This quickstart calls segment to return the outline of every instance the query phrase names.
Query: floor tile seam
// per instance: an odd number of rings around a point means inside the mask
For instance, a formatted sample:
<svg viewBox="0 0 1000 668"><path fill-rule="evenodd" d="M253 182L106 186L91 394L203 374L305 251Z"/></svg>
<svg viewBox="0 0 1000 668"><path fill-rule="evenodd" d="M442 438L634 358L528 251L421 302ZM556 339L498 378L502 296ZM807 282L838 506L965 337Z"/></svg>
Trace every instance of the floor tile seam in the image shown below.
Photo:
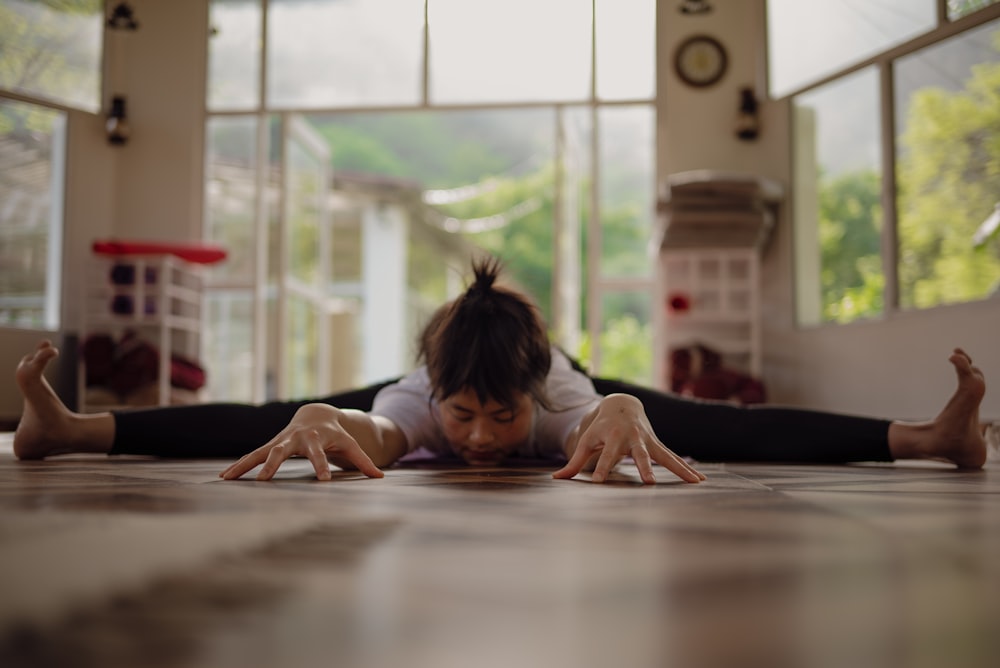
<svg viewBox="0 0 1000 668"><path fill-rule="evenodd" d="M723 469L728 475L742 482L748 483L755 488L756 491L763 491L772 492L779 491L773 486L767 484L741 473L736 472L728 469ZM710 481L711 479L711 474L708 474Z"/></svg>
<svg viewBox="0 0 1000 668"><path fill-rule="evenodd" d="M933 496L938 497L946 496L975 498L1000 496L1000 490L974 490L966 491L957 489L945 490L910 489L877 489L865 488L861 489L844 485L831 485L825 484L818 486L777 486L773 490L791 493L802 492L808 492L836 494L856 494L900 497L904 496L908 498Z"/></svg>

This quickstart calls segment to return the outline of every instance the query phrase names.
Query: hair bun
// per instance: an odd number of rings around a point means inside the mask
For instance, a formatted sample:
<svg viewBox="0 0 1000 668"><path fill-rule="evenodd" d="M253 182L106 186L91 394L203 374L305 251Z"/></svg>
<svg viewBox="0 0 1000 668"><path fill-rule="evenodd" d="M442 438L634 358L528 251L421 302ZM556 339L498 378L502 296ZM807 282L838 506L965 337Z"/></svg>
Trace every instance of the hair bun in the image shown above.
<svg viewBox="0 0 1000 668"><path fill-rule="evenodd" d="M473 284L467 289L467 294L485 294L491 291L502 269L501 261L497 258L492 256L487 257L474 261L473 265L474 279Z"/></svg>

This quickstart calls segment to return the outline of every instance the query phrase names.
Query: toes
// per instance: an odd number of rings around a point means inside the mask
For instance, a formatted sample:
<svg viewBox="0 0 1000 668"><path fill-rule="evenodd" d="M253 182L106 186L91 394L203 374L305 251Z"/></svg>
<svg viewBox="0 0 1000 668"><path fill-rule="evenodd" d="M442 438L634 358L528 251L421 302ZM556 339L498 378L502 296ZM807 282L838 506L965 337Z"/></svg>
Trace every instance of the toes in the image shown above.
<svg viewBox="0 0 1000 668"><path fill-rule="evenodd" d="M956 350L956 352L952 354L949 360L956 368L959 372L968 372L974 369L971 364L971 358L963 352Z"/></svg>
<svg viewBox="0 0 1000 668"><path fill-rule="evenodd" d="M43 364L47 362L58 355L58 349L57 349L46 342L46 344L40 345L37 350L25 356L22 360L24 364Z"/></svg>

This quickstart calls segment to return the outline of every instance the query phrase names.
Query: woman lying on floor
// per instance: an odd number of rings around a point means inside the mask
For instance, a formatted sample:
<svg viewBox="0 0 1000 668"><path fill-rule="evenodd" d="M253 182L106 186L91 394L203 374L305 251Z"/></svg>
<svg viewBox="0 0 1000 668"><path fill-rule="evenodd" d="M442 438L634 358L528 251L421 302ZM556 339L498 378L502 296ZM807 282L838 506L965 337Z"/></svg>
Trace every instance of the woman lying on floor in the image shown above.
<svg viewBox="0 0 1000 668"><path fill-rule="evenodd" d="M630 456L644 483L655 483L653 464L658 463L686 482L696 483L706 479L681 457L703 460L830 462L883 461L911 458L945 460L964 468L981 468L987 451L977 413L986 388L983 375L959 349L949 358L957 373L958 388L937 418L930 422L912 423L771 406L742 407L727 403L692 400L622 383L587 377L550 343L538 311L524 294L495 284L501 271L497 260L475 262L473 284L458 298L438 311L421 338L420 353L424 366L397 382L308 402L279 402L260 405L210 404L94 414L71 413L42 376L44 368L59 352L46 341L21 361L15 375L26 404L14 440L14 453L23 460L76 452L153 455L163 457L241 457L219 475L233 480L261 465L256 479L267 480L291 457L308 457L321 481L331 479L329 462L373 476L420 447L444 457L458 457L473 466L496 466L509 457L546 458L563 464L552 476L565 479L592 468L594 482L603 482L618 462Z"/></svg>

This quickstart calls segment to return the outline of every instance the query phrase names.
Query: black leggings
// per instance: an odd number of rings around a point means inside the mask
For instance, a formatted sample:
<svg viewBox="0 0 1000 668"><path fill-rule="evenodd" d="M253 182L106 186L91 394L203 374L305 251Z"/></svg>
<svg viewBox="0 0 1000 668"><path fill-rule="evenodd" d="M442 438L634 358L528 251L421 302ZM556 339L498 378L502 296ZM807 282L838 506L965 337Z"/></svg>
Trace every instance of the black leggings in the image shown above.
<svg viewBox="0 0 1000 668"><path fill-rule="evenodd" d="M766 405L742 407L723 402L690 399L618 381L594 378L594 386L602 396L620 391L637 397L643 404L656 435L675 453L703 461L780 461L809 462L892 461L888 446L888 420ZM180 458L236 458L267 442L288 423L297 409L308 401L259 404L205 404L115 412L116 432L111 454L136 454ZM395 380L320 399L339 408L370 410L377 391Z"/></svg>

